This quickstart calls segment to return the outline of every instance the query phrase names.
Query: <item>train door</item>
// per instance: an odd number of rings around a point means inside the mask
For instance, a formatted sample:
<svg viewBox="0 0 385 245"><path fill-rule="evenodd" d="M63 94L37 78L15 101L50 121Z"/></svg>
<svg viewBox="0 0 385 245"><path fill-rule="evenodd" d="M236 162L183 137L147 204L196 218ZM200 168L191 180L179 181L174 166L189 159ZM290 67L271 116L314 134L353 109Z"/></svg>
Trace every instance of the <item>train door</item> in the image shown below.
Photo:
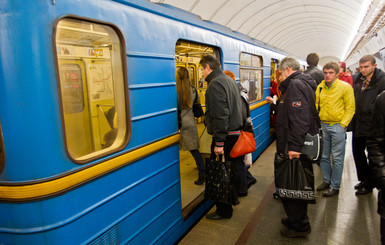
<svg viewBox="0 0 385 245"><path fill-rule="evenodd" d="M203 109L205 110L205 94L207 87L207 83L203 77L200 67L199 62L202 56L205 55L210 54L218 56L219 53L217 48L203 44L181 40L176 43L175 52L176 69L183 67L188 69L190 77L190 83L197 88L197 89ZM193 182L198 179L198 170L194 159L188 150L184 151L181 147L180 152L181 185L182 204L184 217L188 212L203 200L204 185L197 185ZM203 122L203 118L195 118L195 122L197 129L198 137L201 137L205 127ZM211 150L199 148L200 152L203 158L207 157L207 153ZM208 142L203 145L210 145L211 141L210 136L206 138ZM182 131L181 133L181 138L186 137ZM195 139L187 139L190 140L197 140Z"/></svg>
<svg viewBox="0 0 385 245"><path fill-rule="evenodd" d="M120 38L112 27L102 24L81 20L68 18L59 21L56 34L56 44L60 92L66 145L69 156L77 162L83 162L98 155L102 155L120 148L126 141L128 134L126 99L126 82L123 75L123 59Z"/></svg>

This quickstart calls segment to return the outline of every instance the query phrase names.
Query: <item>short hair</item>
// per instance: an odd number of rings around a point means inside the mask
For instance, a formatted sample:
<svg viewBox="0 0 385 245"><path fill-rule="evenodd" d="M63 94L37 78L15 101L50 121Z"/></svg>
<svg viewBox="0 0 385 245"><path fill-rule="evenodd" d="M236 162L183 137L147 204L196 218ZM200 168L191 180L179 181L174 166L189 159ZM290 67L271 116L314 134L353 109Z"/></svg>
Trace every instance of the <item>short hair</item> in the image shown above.
<svg viewBox="0 0 385 245"><path fill-rule="evenodd" d="M203 67L205 68L207 64L209 66L211 70L213 70L221 67L221 65L218 59L213 55L204 55L201 59L199 63Z"/></svg>
<svg viewBox="0 0 385 245"><path fill-rule="evenodd" d="M333 61L331 62L326 63L323 67L323 72L326 69L333 69L338 75L340 71L340 67L338 63Z"/></svg>
<svg viewBox="0 0 385 245"><path fill-rule="evenodd" d="M291 57L286 57L280 62L279 67L281 70L285 70L287 68L285 67L290 67L292 70L297 71L300 69L300 63L295 59Z"/></svg>
<svg viewBox="0 0 385 245"><path fill-rule="evenodd" d="M311 53L307 56L306 60L309 66L314 66L318 65L319 59L319 55L316 53Z"/></svg>
<svg viewBox="0 0 385 245"><path fill-rule="evenodd" d="M234 73L228 70L226 70L223 72L235 81L236 79Z"/></svg>
<svg viewBox="0 0 385 245"><path fill-rule="evenodd" d="M371 62L372 65L376 64L376 60L374 56L372 55L366 55L362 57L361 58L359 61L359 63L362 63Z"/></svg>

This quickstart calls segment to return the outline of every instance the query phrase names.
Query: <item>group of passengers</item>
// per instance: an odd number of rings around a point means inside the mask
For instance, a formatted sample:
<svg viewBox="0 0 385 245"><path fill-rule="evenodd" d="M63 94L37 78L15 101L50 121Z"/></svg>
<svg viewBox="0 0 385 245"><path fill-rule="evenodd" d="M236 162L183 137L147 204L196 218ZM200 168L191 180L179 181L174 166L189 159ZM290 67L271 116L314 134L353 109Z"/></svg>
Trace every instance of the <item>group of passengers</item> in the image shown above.
<svg viewBox="0 0 385 245"><path fill-rule="evenodd" d="M307 56L308 69L302 73L298 61L292 58L286 58L282 60L278 69L281 73L281 81L279 87L282 96L277 109L277 152L288 154L289 159L301 158L301 162L307 159L300 155L306 133L313 134L314 120L312 109L313 105L307 103L306 98L310 96L315 97L315 107L319 116L323 139L323 149L320 164L323 181L316 189L325 197L331 197L339 194L344 163L346 138L346 131L353 131L352 149L359 183L354 186L356 195L370 194L375 186L379 189L385 188L384 147L384 130L383 111L375 102L380 104L380 97L384 98L385 82L385 73L376 67L376 58L372 55L365 55L359 61L359 73L354 75L354 80L346 70L346 64L342 62L329 62L324 65L322 72L317 68L319 57L316 53L312 53ZM281 235L287 237L298 237L307 235L312 231L307 214L307 201L286 198L282 200L287 217L281 220L285 227L281 231ZM385 202L379 194L379 213L385 217ZM385 245L385 220L381 218L381 231L383 243ZM310 85L315 91L309 91L304 84ZM282 122L281 118L286 118L290 122ZM369 154L369 162L365 153L366 149ZM267 97L268 102L272 101L272 97Z"/></svg>
<svg viewBox="0 0 385 245"><path fill-rule="evenodd" d="M346 64L342 62L329 62L324 65L322 71L317 68L319 59L318 54L312 53L307 56L308 69L302 73L298 60L287 56L281 61L277 70L277 100L269 96L265 99L270 103L276 103L276 142L277 154L284 154L290 159L299 159L303 162L312 161L300 154L305 140L305 135L309 133L313 135L319 132L318 125L322 128L323 149L320 164L323 181L316 189L325 197L331 197L339 194L344 163L346 138L346 131L353 131L352 149L359 182L355 187L357 195L370 194L375 186L380 190L385 187L385 154L384 109L385 85L385 73L377 67L376 60L373 55L365 55L359 61L359 73L353 74L354 78L346 71ZM216 155L223 155L232 162L232 168L236 174L233 182L240 195L248 190L243 187L246 182L245 166L243 162L243 157L235 158L230 158L230 152L238 138L240 131L244 125L244 116L242 116L242 98L240 94L240 90L231 78L222 71L220 63L215 56L207 55L202 58L200 62L202 73L208 85L205 97L206 103L205 123L208 131L212 136L212 157ZM311 228L307 214L307 206L308 202L299 198L281 198L287 217L281 220L283 227L280 234L285 237L298 237L310 234ZM225 203L215 202L217 210L205 216L209 219L228 219L232 217L234 203ZM204 167L202 159L196 158L199 171L198 185L204 183ZM379 191L379 213L385 218L385 200ZM381 219L381 229L382 239L385 239L385 219ZM318 117L321 123L316 123ZM314 117L314 110L318 116ZM194 93L191 88L190 94ZM365 154L366 149L369 154Z"/></svg>

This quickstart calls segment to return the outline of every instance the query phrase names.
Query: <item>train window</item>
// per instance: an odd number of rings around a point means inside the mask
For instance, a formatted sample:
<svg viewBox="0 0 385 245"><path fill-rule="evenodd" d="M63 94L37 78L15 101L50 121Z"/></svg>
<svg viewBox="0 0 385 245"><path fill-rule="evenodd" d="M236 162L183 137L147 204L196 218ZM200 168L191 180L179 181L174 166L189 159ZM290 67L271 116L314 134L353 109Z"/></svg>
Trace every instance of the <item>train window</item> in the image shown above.
<svg viewBox="0 0 385 245"><path fill-rule="evenodd" d="M128 130L126 100L125 90L127 91L124 73L123 49L121 40L116 30L108 25L70 18L66 18L59 21L57 25L55 40L58 66L59 86L64 126L64 132L67 150L71 158L78 162L83 162L105 154L118 149L127 141Z"/></svg>
<svg viewBox="0 0 385 245"><path fill-rule="evenodd" d="M248 92L249 101L251 102L261 100L263 95L263 61L261 56L256 55L242 52L240 55L240 82L242 85Z"/></svg>

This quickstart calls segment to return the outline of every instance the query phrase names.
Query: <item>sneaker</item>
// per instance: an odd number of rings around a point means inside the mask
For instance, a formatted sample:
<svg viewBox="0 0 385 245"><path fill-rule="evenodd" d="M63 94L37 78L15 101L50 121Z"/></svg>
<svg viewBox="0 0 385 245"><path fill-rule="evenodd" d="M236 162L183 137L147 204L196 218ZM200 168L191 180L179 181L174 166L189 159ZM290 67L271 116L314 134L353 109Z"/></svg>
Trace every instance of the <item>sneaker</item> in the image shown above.
<svg viewBox="0 0 385 245"><path fill-rule="evenodd" d="M339 194L339 190L337 189L333 189L335 188L330 187L328 190L322 193L323 195L323 196L327 197L331 197L335 195L338 195Z"/></svg>
<svg viewBox="0 0 385 245"><path fill-rule="evenodd" d="M202 176L199 176L198 180L197 180L193 182L197 185L203 185L205 182L205 176L201 175Z"/></svg>
<svg viewBox="0 0 385 245"><path fill-rule="evenodd" d="M317 187L317 191L321 191L329 188L330 186L330 184L325 182L323 182Z"/></svg>
<svg viewBox="0 0 385 245"><path fill-rule="evenodd" d="M305 237L312 232L310 227L307 231L297 231L287 228L289 227L284 226L280 231L280 234L284 237L290 238L301 237Z"/></svg>

